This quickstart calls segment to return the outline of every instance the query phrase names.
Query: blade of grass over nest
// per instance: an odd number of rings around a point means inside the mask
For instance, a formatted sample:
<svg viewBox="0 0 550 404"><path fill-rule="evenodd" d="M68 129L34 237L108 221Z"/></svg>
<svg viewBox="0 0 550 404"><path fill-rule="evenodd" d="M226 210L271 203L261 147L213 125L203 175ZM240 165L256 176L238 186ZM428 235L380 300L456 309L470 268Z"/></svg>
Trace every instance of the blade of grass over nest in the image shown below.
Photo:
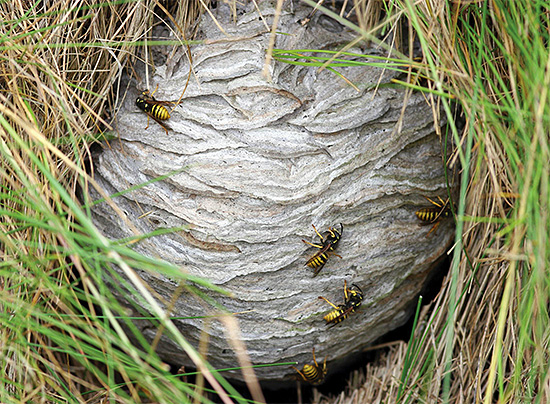
<svg viewBox="0 0 550 404"><path fill-rule="evenodd" d="M181 169L173 171L163 175L158 176L142 183L128 188L122 191L109 195L109 198L101 198L94 201L84 206L86 208L93 206L106 201L108 199L112 200L117 197L125 195L131 192L142 188L155 183L161 181L188 170L188 167L182 167Z"/></svg>
<svg viewBox="0 0 550 404"><path fill-rule="evenodd" d="M420 295L418 302L410 337L404 357L400 380L396 394L396 402L408 402L403 398L408 392L409 400L417 393L411 392L410 386L414 386L422 376L432 373L434 365L431 359L434 356L432 350L424 351L429 337L430 329L440 308L436 308L434 312L423 331L418 329L419 322L421 317L422 299ZM420 363L422 366L422 371L416 375L416 368ZM421 335L417 335L420 331Z"/></svg>
<svg viewBox="0 0 550 404"><path fill-rule="evenodd" d="M392 392L396 382L389 381L377 389L386 402L524 402L546 402L549 394L547 359L549 352L550 316L548 311L550 252L549 242L550 220L548 211L550 156L549 148L550 58L548 47L550 41L548 5L544 2L498 0L493 2L473 2L397 1L391 3L397 13L406 15L422 48L424 60L419 67L420 74L429 78L431 92L446 94L460 105L464 120L464 129L458 129L450 114L453 110L447 100L441 101L449 122L455 149L448 162L449 169L460 170L460 189L458 193L457 228L451 271L434 306L436 311L422 326L430 328L431 340L416 346L414 338L408 343L419 348L419 362L403 364L410 377L408 383L399 385L399 399Z"/></svg>
<svg viewBox="0 0 550 404"><path fill-rule="evenodd" d="M402 59L406 59L406 56L401 53L400 50L379 39L375 33L379 31L384 26L390 26L398 20L403 12L402 11L398 11L390 15L381 25L373 27L367 30L367 24L363 24L365 28L355 24L349 20L340 16L324 6L318 6L317 9L341 24L356 32L361 38L367 41L371 41L378 46L385 50L390 54L397 56ZM302 0L307 4L313 7L316 5L316 2L309 0Z"/></svg>
<svg viewBox="0 0 550 404"><path fill-rule="evenodd" d="M138 255L133 251L101 237L76 201L76 186L81 183L84 196L89 184L96 185L82 167L89 155L89 133L100 133L108 124L104 119L112 88L127 60L142 43L135 41L145 29L152 8L149 3L116 1L92 5L76 0L68 7L64 2L24 4L5 1L0 9L3 22L1 26L2 69L0 115L0 180L3 191L0 195L0 208L5 215L0 223L2 287L0 295L2 321L0 355L5 365L2 370L10 376L0 383L1 401L34 402L84 402L90 397L83 394L83 389L99 391L102 398L128 403L140 402L143 390L163 403L172 400L186 403L191 392L184 384L164 382L168 375L164 364L156 357L107 284L112 277L110 264L130 262L132 266L158 272L159 263ZM162 270L187 283L192 280L168 264L160 264ZM140 350L129 340L129 334L144 349ZM124 389L114 389L120 380L125 380ZM166 322L163 314L155 316L159 323ZM209 283L195 278L201 286L208 287ZM218 384L215 388L219 395L225 394Z"/></svg>
<svg viewBox="0 0 550 404"><path fill-rule="evenodd" d="M73 356L76 360L85 362L88 368L92 370L96 376L101 377L101 373L95 372L89 363L89 361L100 360L106 367L121 368L113 365L118 363L115 355L110 355L108 360L102 357L101 352L95 348L91 350L86 347L86 340L90 343L87 335L95 335L98 340L104 342L104 337L111 335L108 333L104 334L105 331L100 329L98 333L83 333L75 328L67 328L67 324L55 321L51 316L44 318L37 317L47 322L46 331L51 329L52 326L64 332L62 334L45 332L37 324L23 325L23 329L31 329L38 335L42 335L55 345L70 347L74 345L70 341L78 341L71 352L80 352L82 356L75 354ZM94 279L93 272L90 272L91 267L86 270L81 272L81 275L85 273L89 280L93 280L94 282L85 282L86 288L92 291L93 303L98 305L107 315L109 319L108 325L113 327L115 332L116 340L113 345L131 355L121 363L125 373L128 373L128 378L132 378L130 373L135 372L128 368L128 364L136 364L144 369L148 368L140 358L141 354L133 348L132 344L125 338L125 334L119 326L114 316L108 313L114 312L113 307L116 302L115 298L107 302L106 297L109 295L104 288L101 293L94 291L95 282L101 283L101 278L105 273L98 276ZM81 260L77 266L83 269L86 265L86 258L89 254L84 251L80 251L79 243L72 236L69 229L62 225L56 226L55 222L62 223L60 219L54 214L47 219L51 226L53 225L59 237L63 239L68 252L64 252L64 256L81 257ZM47 213L47 207L40 204L40 197L37 193L32 191L32 184L29 184L29 197L33 199L35 207L44 207L44 213ZM59 290L50 285L45 287L59 299L63 300L66 296ZM37 167L42 168L47 178L46 167L42 166L38 159L34 159ZM100 240L95 247L93 243L84 244L87 248L104 246ZM59 193L65 197L65 202L72 203L67 194ZM18 303L18 311L24 316L26 312L21 310L20 303ZM63 335L67 334L73 336L69 341ZM52 184L53 188L62 191L59 187ZM24 173L20 171L19 179L23 177ZM54 348L50 348L50 352L58 352ZM92 352L100 353L99 357ZM140 381L145 376L140 375ZM19 167L15 166L16 173ZM74 335L79 338L74 340ZM55 181L51 177L49 181ZM150 363L150 357L146 363ZM4 123L1 118L0 116L0 122ZM117 260L120 265L122 261ZM119 308L118 312L123 312ZM231 387L226 384L226 388ZM115 358L114 363L111 359ZM163 393L159 390L158 394ZM81 325L84 326L84 320ZM101 349L100 345L97 349ZM33 316L40 314L36 313Z"/></svg>
<svg viewBox="0 0 550 404"><path fill-rule="evenodd" d="M33 378L54 391L66 392L68 401L83 401L75 395L74 382L82 384L76 375L64 370L57 359L54 363L48 363L49 358L65 354L81 364L104 386L112 385L114 372L118 372L125 380L139 380L156 396L178 397L173 386L154 386L152 377L163 364L155 357L147 356L147 362L140 358L141 354L129 341L119 325L117 313L125 312L102 284L105 268L97 257L112 257L120 265L124 260L112 250L107 252L111 244L97 233L90 221L74 201L74 193L69 193L56 178L61 173L52 170L55 166L52 156L57 157L82 177L86 174L58 150L33 126L37 121L35 114L31 123L3 104L1 108L0 122L4 130L0 150L3 156L2 180L11 189L25 189L14 199L9 192L1 205L7 204L24 213L11 215L17 220L15 228L2 233L3 256L16 256L14 268L25 267L27 272L16 271L9 273L11 283L34 301L41 302L47 290L55 299L55 305L46 309L33 305L31 310L20 310L25 300L17 301L11 312L18 314L15 318L10 314L10 330L32 330L31 334L40 344L29 343L26 338L18 341L18 356L32 362L31 366L18 369L17 362L9 362L19 372L44 372L39 368L48 369L51 375ZM74 294L68 294L39 277L44 266L54 268L55 282L71 291L71 284L64 284L64 280L78 275L88 292L79 295L88 305L102 311L109 320L100 328L92 315L82 318L75 327L38 315L44 310L70 311L80 305L78 300L71 300ZM137 398L135 388L129 387L129 394L122 392L116 396L126 401L126 397L135 403ZM42 280L38 285L21 282L30 274ZM5 118L6 117L23 129L23 138ZM100 367L110 369L106 374L91 362L100 361ZM40 321L31 323L22 321L30 316ZM22 232L32 237L13 238ZM8 302L14 297L9 294L1 301ZM55 347L73 347L70 352ZM134 251L118 249L130 256ZM10 287L2 289L10 293L16 289ZM35 258L44 256L40 251L49 253L42 260ZM77 142L68 142L72 147L78 147ZM88 235L84 243L81 231ZM77 272L65 271L72 266ZM140 264L137 257L133 264ZM44 322L45 327L40 327L39 323ZM217 390L223 393L218 384Z"/></svg>
<svg viewBox="0 0 550 404"><path fill-rule="evenodd" d="M305 50L297 50L289 51L276 49L274 52L274 59L284 63L303 66L322 67L338 75L343 76L335 69L341 67L365 67L363 66L377 67L402 73L406 73L412 65L406 61L395 61L388 58L384 63L384 58L380 57L376 58L381 62L363 61L343 59L333 57L317 56L317 54L321 54L325 51ZM361 58L363 59L372 58L368 55L354 54L347 52L345 56ZM315 53L314 57L303 53Z"/></svg>

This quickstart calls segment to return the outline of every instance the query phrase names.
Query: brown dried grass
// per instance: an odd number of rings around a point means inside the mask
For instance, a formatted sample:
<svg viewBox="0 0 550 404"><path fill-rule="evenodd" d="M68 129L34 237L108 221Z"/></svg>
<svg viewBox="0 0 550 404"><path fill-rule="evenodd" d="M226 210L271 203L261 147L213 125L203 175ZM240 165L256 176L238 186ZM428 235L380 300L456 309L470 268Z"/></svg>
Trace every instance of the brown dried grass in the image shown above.
<svg viewBox="0 0 550 404"><path fill-rule="evenodd" d="M2 370L8 377L1 382L0 402L62 402L67 393L59 394L63 386L71 390L69 394L78 402L99 401L108 396L117 396L68 354L49 349L51 341L43 334L52 329L51 337L62 335L40 318L35 321L45 325L41 332L29 329L26 320L42 313L78 316L69 302L55 295L55 289L66 291L74 280L66 267L73 266L85 277L79 257L71 249L62 231L71 231L74 221L72 209L64 202L54 184L60 183L73 201L77 200L77 187L85 188L93 180L86 172L86 161L90 159L90 144L104 136L116 111L122 74L141 54L156 12L157 1L124 1L99 3L85 0L58 0L53 2L1 1L0 8L0 61L0 142L2 149L0 164L0 179L3 191L0 206L3 212L15 213L4 217L0 224L0 255L4 271L0 280L2 313L14 321L0 331L2 343ZM176 5L185 11L176 22L184 26L186 19L199 12L193 2L180 2ZM30 312L28 316L9 316L10 310L17 303ZM82 390L100 390L94 398L82 395ZM19 333L25 333L28 346L20 345ZM56 370L57 378L51 377L44 365ZM137 396L135 389L128 383L131 395ZM73 295L73 305L79 307L78 298ZM70 343L75 335L64 335ZM47 284L53 279L57 279L56 285Z"/></svg>
<svg viewBox="0 0 550 404"><path fill-rule="evenodd" d="M135 60L141 48L135 42L145 40L154 17L156 1L124 2L98 5L84 0L28 3L20 0L0 4L2 38L6 38L1 46L0 89L1 112L23 137L33 134L35 153L41 155L53 174L75 196L77 184L83 177L83 163L89 156L88 141L109 127L120 90L120 78L128 63ZM461 237L471 262L462 255L452 276L448 276L437 299L421 313L417 337L427 330L427 338L419 353L419 360L409 369L411 379L404 396L415 402L441 402L447 358L452 357L452 378L449 391L450 402L479 403L486 389L492 389L489 374L497 332L497 317L506 293L512 295L509 308L511 314L517 309L517 283L509 282L513 289L505 293L506 281L516 274L508 269L519 253L524 232L520 229L515 232L512 244L500 237L498 224L481 221L465 221ZM518 185L508 173L513 171L499 137L506 128L487 123L482 112L474 111L475 106L468 103L474 94L464 95L474 88L472 66L457 55L455 32L457 17L463 10L461 2L426 1L413 3L415 8L409 9L402 3L401 15L421 9L426 17L421 28L440 70L440 78L459 99L467 116L476 118L467 122L466 129L475 131L477 138L483 139L483 153L475 145L471 162L471 173L466 192L466 216L476 218L505 218L518 193ZM354 375L348 392L332 398L316 396L314 402L355 403L396 402L406 358L407 344L401 342L387 350L380 350L376 361ZM44 190L43 198L55 209L58 202L48 190L48 182L22 154L16 157L28 178ZM380 2L364 0L356 4L359 26L366 29L375 23L373 16L380 8ZM506 321L502 336L503 352L510 356L508 366L512 366L517 344L517 323ZM198 12L197 3L188 2L167 9L183 28L195 20L191 15ZM3 167L2 181L7 190L24 191L26 186L9 167ZM1 229L22 241L28 237L28 231L20 231L17 224L6 220ZM450 307L456 307L452 318L452 353L441 337L448 330ZM37 254L52 267L64 264L40 250L28 250L27 254ZM505 79L515 74L495 58L495 68ZM52 152L53 148L62 151L76 164L72 166ZM57 243L55 234L43 233L42 238L48 245ZM489 98L497 105L501 95L488 89ZM9 135L1 128L1 141L8 141ZM505 43L510 43L504 31L497 31ZM77 380L90 388L92 380ZM460 295L456 303L451 298L456 290ZM449 163L458 167L457 158ZM465 135L459 143L466 144Z"/></svg>
<svg viewBox="0 0 550 404"><path fill-rule="evenodd" d="M499 5L491 2L489 18L496 40L487 34L484 38L494 54L491 67L487 64L480 70L476 70L476 54L471 53L472 46L456 38L461 36L460 17L472 6L478 6L480 2L449 2L430 0L419 2L398 2L404 15L419 20L416 33L425 39L425 75L446 84L446 91L457 99L467 120L458 143L463 151L470 147L472 153L466 185L462 191L465 196L465 219L460 235L464 252L455 254L455 261L435 301L423 310L415 336L416 341L426 332L427 340L420 346L418 360L411 366L405 354L408 344L402 343L389 350L380 350L375 361L353 377L357 380L343 393L335 397L316 396L314 401L321 403L390 403L401 402L440 403L516 402L528 389L543 402L548 395L548 383L534 380L548 380L544 370L529 379L531 357L537 354L548 355L545 339L535 342L537 333L533 332L534 348L521 346L520 330L523 326L518 310L520 299L530 299L529 290L522 292L518 286L522 284L522 270L534 263L534 259L527 260L526 227L518 225L505 238L502 223L509 223L509 212L518 205L521 189L517 179L512 173L522 173L523 166L516 167L507 153L509 130L505 120L495 119L492 113L502 107L504 97L497 84L501 79L512 86L522 78L521 67L526 61L516 61L511 57L506 58L494 44L499 41L506 45L507 56L521 53L506 30ZM542 285L542 294L532 298L543 305L536 320L545 319L548 298ZM476 80L481 73L487 82L486 94L476 94ZM483 37L483 28L474 13L469 18L470 27ZM466 170L456 153L448 162L450 169ZM514 95L519 109L524 95L518 90ZM427 67L430 56L435 66L436 75ZM400 374L405 369L410 378L404 383ZM474 143L468 147L468 131L473 134ZM444 378L448 372L452 375L447 386ZM449 345L445 343L447 335L451 337ZM524 214L523 219L529 224L529 217ZM398 395L400 385L405 393Z"/></svg>

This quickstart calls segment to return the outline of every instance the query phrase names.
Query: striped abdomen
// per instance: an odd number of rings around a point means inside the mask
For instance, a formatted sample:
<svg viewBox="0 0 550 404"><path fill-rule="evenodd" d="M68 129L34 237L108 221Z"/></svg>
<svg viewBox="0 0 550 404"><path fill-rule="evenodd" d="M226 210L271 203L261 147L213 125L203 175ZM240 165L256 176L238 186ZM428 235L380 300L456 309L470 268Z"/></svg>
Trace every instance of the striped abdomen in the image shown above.
<svg viewBox="0 0 550 404"><path fill-rule="evenodd" d="M148 100L142 97L138 97L136 100L136 105L142 110L154 118L161 120L166 120L170 118L170 115L168 109L162 105L158 104L154 101Z"/></svg>
<svg viewBox="0 0 550 404"><path fill-rule="evenodd" d="M415 214L419 220L426 222L431 223L435 222L436 220L440 220L444 218L449 217L451 212L449 208L445 208L442 212L442 209L438 207L427 207L419 210L415 212Z"/></svg>
<svg viewBox="0 0 550 404"><path fill-rule="evenodd" d="M327 373L326 361L327 360L326 356L321 366L316 360L315 355L315 348L312 349L313 359L314 365L307 364L303 366L301 371L292 365L292 368L300 375L303 380L308 382L314 385L320 384L324 379Z"/></svg>
<svg viewBox="0 0 550 404"><path fill-rule="evenodd" d="M329 247L326 251L320 251L307 261L305 265L318 270L319 272L326 263L328 259L329 255L329 251L333 251L333 247Z"/></svg>
<svg viewBox="0 0 550 404"><path fill-rule="evenodd" d="M349 308L344 307L346 306L341 305L338 309L335 309L330 312L323 317L327 324L337 324L339 323L348 317L350 313L351 313L355 310L353 307Z"/></svg>
<svg viewBox="0 0 550 404"><path fill-rule="evenodd" d="M320 384L324 379L326 372L319 366L305 364L301 372L304 379L310 383L314 385Z"/></svg>

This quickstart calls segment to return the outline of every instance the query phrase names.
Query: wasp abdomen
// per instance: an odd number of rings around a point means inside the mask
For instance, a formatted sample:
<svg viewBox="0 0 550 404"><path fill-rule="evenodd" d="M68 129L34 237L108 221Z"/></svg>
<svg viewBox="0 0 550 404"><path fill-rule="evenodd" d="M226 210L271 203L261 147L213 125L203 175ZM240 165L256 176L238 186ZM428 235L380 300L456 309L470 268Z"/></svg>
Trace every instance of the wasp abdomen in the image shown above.
<svg viewBox="0 0 550 404"><path fill-rule="evenodd" d="M441 209L439 208L427 207L429 208L423 208L415 212L415 214L419 220L426 222L432 222L442 216L447 216L444 211L440 216Z"/></svg>
<svg viewBox="0 0 550 404"><path fill-rule="evenodd" d="M306 262L306 266L308 266L312 268L322 268L323 264L324 266L328 259L328 257L327 253L323 252L318 255L316 255L311 258ZM330 248L330 252L334 249Z"/></svg>
<svg viewBox="0 0 550 404"><path fill-rule="evenodd" d="M324 377L322 370L317 366L306 364L303 368L302 372L307 380L309 382L314 385L320 384L323 381Z"/></svg>
<svg viewBox="0 0 550 404"><path fill-rule="evenodd" d="M332 311L327 314L323 317L327 324L338 324L349 316L349 311L347 314L345 308L340 308Z"/></svg>
<svg viewBox="0 0 550 404"><path fill-rule="evenodd" d="M159 120L166 120L170 118L170 114L168 110L165 106L157 104L153 101L149 101L146 99L139 96L136 100L136 104L139 108L153 117Z"/></svg>
<svg viewBox="0 0 550 404"><path fill-rule="evenodd" d="M294 368L304 381L306 381L313 385L317 385L322 383L327 373L326 358L321 366L316 360L314 347L312 350L313 356L314 365L307 364L303 366L301 371L293 366L292 367Z"/></svg>
<svg viewBox="0 0 550 404"><path fill-rule="evenodd" d="M170 116L169 112L166 107L165 107L161 105L153 105L147 104L148 107L150 107L150 111L145 111L150 113L151 115L160 120L166 120L170 118Z"/></svg>

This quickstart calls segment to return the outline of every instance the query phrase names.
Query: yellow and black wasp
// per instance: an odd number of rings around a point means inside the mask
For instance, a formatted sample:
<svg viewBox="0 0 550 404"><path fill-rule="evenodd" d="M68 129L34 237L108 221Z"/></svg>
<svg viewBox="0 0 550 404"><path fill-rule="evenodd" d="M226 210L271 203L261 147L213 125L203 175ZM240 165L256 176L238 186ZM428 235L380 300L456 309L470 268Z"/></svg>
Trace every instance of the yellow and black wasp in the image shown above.
<svg viewBox="0 0 550 404"><path fill-rule="evenodd" d="M161 121L164 121L170 118L170 113L167 108L167 106L173 106L178 103L167 101L159 101L154 98L153 95L156 90L150 95L149 91L144 91L137 97L135 102L136 106L146 113L148 118L147 123L146 130L149 125L149 116L153 119L165 130L167 134L170 127Z"/></svg>
<svg viewBox="0 0 550 404"><path fill-rule="evenodd" d="M331 327L339 323L348 318L350 314L360 307L364 296L360 287L356 284L352 284L351 288L347 288L347 280L344 283L344 303L337 306L324 297L319 296L320 299L324 300L335 309L331 311L323 317L327 325L331 324Z"/></svg>
<svg viewBox="0 0 550 404"><path fill-rule="evenodd" d="M313 359L314 363L313 365L308 364L304 365L301 371L295 367L292 366L298 373L304 381L308 382L313 385L318 385L322 383L327 373L326 361L327 360L326 356L322 365L318 364L315 357L315 348L312 348Z"/></svg>
<svg viewBox="0 0 550 404"><path fill-rule="evenodd" d="M436 230L442 220L451 216L452 212L449 200L445 201L440 197L438 195L438 202L426 197L427 200L431 202L433 206L423 208L416 211L415 214L417 218L426 224L433 224L432 228L431 228L426 237Z"/></svg>
<svg viewBox="0 0 550 404"><path fill-rule="evenodd" d="M308 260L305 265L314 269L314 277L319 273L326 263L330 255L335 255L341 258L342 257L334 252L334 251L341 237L343 230L343 226L340 222L340 232L335 228L329 227L328 231L324 232L325 236L319 233L315 226L312 225L317 235L321 240L321 244L314 244L302 239L303 242L312 246L321 249L317 253Z"/></svg>

